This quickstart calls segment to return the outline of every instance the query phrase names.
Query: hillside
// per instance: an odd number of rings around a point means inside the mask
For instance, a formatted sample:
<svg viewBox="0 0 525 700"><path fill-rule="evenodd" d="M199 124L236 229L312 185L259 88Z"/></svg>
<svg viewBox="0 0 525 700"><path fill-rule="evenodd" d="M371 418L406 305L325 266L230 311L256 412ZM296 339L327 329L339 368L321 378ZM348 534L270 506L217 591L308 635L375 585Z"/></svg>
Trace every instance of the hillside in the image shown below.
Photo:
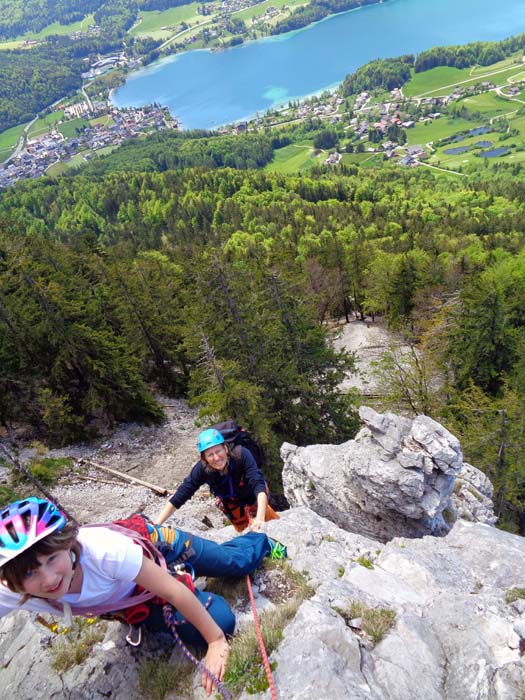
<svg viewBox="0 0 525 700"><path fill-rule="evenodd" d="M473 467L463 462L459 441L440 425L423 416L410 420L365 408L360 412L365 424L356 439L340 445L282 446L285 482L292 508L265 526L269 534L287 544L289 561L265 564L253 576L255 598L268 649L277 693L293 700L311 700L328 694L335 700L418 700L423 692L433 700L479 700L481 693L492 700L519 698L524 682L521 658L524 641L524 539L492 527L491 484ZM15 686L20 697L85 700L107 696L120 700L145 700L181 697L202 700L199 673L168 640L147 635L139 649L124 643L125 627L116 622L87 623L59 635L21 611L0 622L2 698L10 697ZM245 581L199 580L199 585L224 592L235 608L239 629L231 641L230 668L225 690L233 699L267 698L269 693L254 634ZM171 523L222 543L233 535L209 498L185 505ZM95 510L101 521L129 514L129 491L148 515L155 515L159 504L144 501L141 487L123 486L119 495L113 486L99 484ZM66 486L56 490L68 508L76 508L78 493ZM136 429L133 438L136 457L150 438L147 430ZM320 515L330 490L337 493L330 512ZM182 429L189 417L179 405L175 414ZM161 465L166 455L153 449L150 456ZM119 445L102 446L117 457ZM121 456L124 460L128 445L123 444ZM415 539L407 531L420 532Z"/></svg>

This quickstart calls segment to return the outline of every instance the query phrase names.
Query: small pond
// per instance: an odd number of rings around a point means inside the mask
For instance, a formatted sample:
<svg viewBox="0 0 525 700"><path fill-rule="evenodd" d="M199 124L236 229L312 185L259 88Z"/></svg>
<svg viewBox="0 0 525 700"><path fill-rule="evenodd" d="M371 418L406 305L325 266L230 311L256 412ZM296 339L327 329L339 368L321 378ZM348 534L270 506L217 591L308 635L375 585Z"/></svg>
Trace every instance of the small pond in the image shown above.
<svg viewBox="0 0 525 700"><path fill-rule="evenodd" d="M493 143L494 142L486 140L488 141L479 141L474 144L474 147L481 148L489 148L493 146Z"/></svg>
<svg viewBox="0 0 525 700"><path fill-rule="evenodd" d="M463 146L461 147L453 148L444 150L444 154L451 155L458 155L465 152L469 150L470 146Z"/></svg>
<svg viewBox="0 0 525 700"><path fill-rule="evenodd" d="M473 136L488 133L491 129L487 126L483 126L476 128L469 131L468 134Z"/></svg>
<svg viewBox="0 0 525 700"><path fill-rule="evenodd" d="M506 154L509 152L509 148L504 147L500 147L492 150L482 152L479 154L481 157L485 157L489 158L498 157Z"/></svg>

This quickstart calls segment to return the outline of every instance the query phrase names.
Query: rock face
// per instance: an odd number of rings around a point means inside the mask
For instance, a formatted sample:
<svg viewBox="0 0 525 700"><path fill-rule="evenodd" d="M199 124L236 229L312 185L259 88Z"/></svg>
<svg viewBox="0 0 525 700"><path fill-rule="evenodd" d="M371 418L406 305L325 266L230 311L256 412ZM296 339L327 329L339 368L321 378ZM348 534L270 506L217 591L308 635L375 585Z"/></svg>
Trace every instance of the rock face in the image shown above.
<svg viewBox="0 0 525 700"><path fill-rule="evenodd" d="M494 523L489 482L483 475L472 467L464 467L460 442L440 424L425 416L419 416L412 420L389 413L381 414L362 406L360 415L365 424L354 440L338 445L315 445L303 448L284 443L280 451L284 462L283 481L286 496L291 505L305 505L345 529L384 541L396 536L419 537L427 534L442 535L447 533L458 512L472 520ZM461 474L463 490L458 489L454 502L452 498L456 479Z"/></svg>
<svg viewBox="0 0 525 700"><path fill-rule="evenodd" d="M343 530L304 506L283 513L281 519L267 524L269 534L287 544L291 566L308 577L316 592L301 605L294 619L284 630L283 641L269 659L276 663L274 678L279 698L294 700L522 700L525 687L525 667L519 650L525 648L525 600L507 603L508 590L525 587L525 539L482 524L458 520L447 537L396 538L386 544ZM137 686L140 664L147 658L155 657L164 649L149 642L137 651L124 644L125 628L111 622L104 641L95 647L86 661L61 674L51 669L48 647L52 635L30 616L20 612L0 622L0 698L26 700L141 700ZM373 644L361 619L350 619L348 612L353 601L394 612L395 620L380 642ZM196 673L183 700L204 700ZM232 536L232 528L209 531L220 541ZM270 700L268 692L242 695L242 700ZM182 662L177 651L171 658L173 664ZM182 700L181 696L169 695L170 700Z"/></svg>
<svg viewBox="0 0 525 700"><path fill-rule="evenodd" d="M525 669L520 650L525 647L525 601L505 602L509 589L525 587L525 539L486 525L458 520L447 537L396 538L385 545L346 532L304 507L284 513L280 521L271 523L268 529L272 535L286 541L294 568L306 572L318 587L313 597L302 604L294 620L285 630L283 642L272 658L277 664L275 679L281 697L291 700L313 700L320 697L336 700L517 700L525 697ZM358 620L345 621L344 613L352 600L396 611L395 625L374 648L360 629Z"/></svg>
<svg viewBox="0 0 525 700"><path fill-rule="evenodd" d="M315 593L302 603L294 619L285 627L282 641L269 659L277 664L274 676L279 699L299 700L525 700L525 568L525 539L493 528L492 485L477 469L463 462L459 442L441 426L424 415L412 420L361 408L365 426L355 439L339 446L319 445L303 448L283 445L285 493L294 507L266 525L268 534L287 545L290 565L309 579ZM62 673L52 669L50 648L55 636L31 614L20 611L0 620L0 700L149 700L148 693L139 691L142 662L168 655L172 664L182 664L181 652L173 647L172 640L149 637L140 649L131 649L124 640L127 627L108 622L104 639L93 647L85 661ZM234 536L233 527L223 527L223 518L210 498L198 496L171 517L172 524L221 542ZM138 489L124 494L97 484L98 521L130 515L133 492L147 516L155 516L161 504ZM386 611L393 623L380 640L367 626L364 611L356 615L353 604ZM197 670L192 675L186 690L181 695L168 694L164 700L204 700ZM240 700L270 700L270 691L242 695ZM272 606L260 589L256 599L259 609ZM66 506L71 507L69 490L60 492ZM85 490L73 495L90 506ZM517 588L513 603L508 593Z"/></svg>

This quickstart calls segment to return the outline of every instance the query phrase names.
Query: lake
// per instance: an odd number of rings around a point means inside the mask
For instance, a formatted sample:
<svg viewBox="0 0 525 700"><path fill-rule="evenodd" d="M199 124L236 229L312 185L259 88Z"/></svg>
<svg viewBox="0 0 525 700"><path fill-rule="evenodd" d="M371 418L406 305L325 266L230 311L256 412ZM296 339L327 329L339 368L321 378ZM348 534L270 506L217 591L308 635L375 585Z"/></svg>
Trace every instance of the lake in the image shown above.
<svg viewBox="0 0 525 700"><path fill-rule="evenodd" d="M461 44L473 41L499 40L525 31L525 2L521 0L433 0L388 0L383 3L336 15L301 30L253 42L221 52L202 50L169 56L131 74L125 85L114 91L113 102L117 107L137 106L157 102L168 107L171 113L180 120L183 129L200 128L212 129L224 124L247 119L274 107L337 86L347 75L370 60L418 52L437 45Z"/></svg>

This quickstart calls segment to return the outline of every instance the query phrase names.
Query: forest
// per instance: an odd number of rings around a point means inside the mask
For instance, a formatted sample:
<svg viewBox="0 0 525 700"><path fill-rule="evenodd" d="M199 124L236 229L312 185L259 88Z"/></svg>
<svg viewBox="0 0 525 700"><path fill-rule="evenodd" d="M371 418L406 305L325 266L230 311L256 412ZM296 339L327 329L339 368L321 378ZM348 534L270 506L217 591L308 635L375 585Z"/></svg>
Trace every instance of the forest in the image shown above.
<svg viewBox="0 0 525 700"><path fill-rule="evenodd" d="M381 404L410 413L425 413L441 421L462 440L468 460L485 470L495 485L498 513L504 526L525 533L523 436L524 429L525 255L524 178L520 170L498 170L466 179L437 177L427 171L313 170L306 175L286 176L255 170L204 167L164 169L150 159L150 172L84 172L73 177L22 182L0 196L0 422L6 427L28 422L49 444L58 444L95 434L97 427L121 420L162 421L154 391L188 398L206 420L235 414L267 447L277 469L277 449L283 439L300 444L343 441L356 434L358 397L337 391L341 378L354 367L352 355L333 351L330 340L339 319L381 317L389 327L401 330L414 349L410 363L389 352L379 367L386 391Z"/></svg>
<svg viewBox="0 0 525 700"><path fill-rule="evenodd" d="M411 70L414 64L414 56L410 55L403 56L391 59L380 59L374 60L357 69L354 73L348 75L342 83L342 92L344 96L355 94L380 88L389 91L394 88L398 88L410 79L411 75Z"/></svg>
<svg viewBox="0 0 525 700"><path fill-rule="evenodd" d="M332 14L343 12L376 3L379 0L312 0L309 3L294 10L289 17L276 23L271 30L271 34L275 35L295 30L301 28L318 21Z"/></svg>
<svg viewBox="0 0 525 700"><path fill-rule="evenodd" d="M459 68L464 68L476 65L488 66L501 60L511 55L525 46L525 34L520 34L497 42L475 42L464 45L435 47L419 53L416 58L414 65L415 72L422 72L438 66L449 66Z"/></svg>
<svg viewBox="0 0 525 700"><path fill-rule="evenodd" d="M2 86L0 92L0 126L2 130L30 120L42 109L51 103L79 89L82 84L81 73L83 69L81 58L72 57L69 50L49 43L44 49L0 51L0 81Z"/></svg>

